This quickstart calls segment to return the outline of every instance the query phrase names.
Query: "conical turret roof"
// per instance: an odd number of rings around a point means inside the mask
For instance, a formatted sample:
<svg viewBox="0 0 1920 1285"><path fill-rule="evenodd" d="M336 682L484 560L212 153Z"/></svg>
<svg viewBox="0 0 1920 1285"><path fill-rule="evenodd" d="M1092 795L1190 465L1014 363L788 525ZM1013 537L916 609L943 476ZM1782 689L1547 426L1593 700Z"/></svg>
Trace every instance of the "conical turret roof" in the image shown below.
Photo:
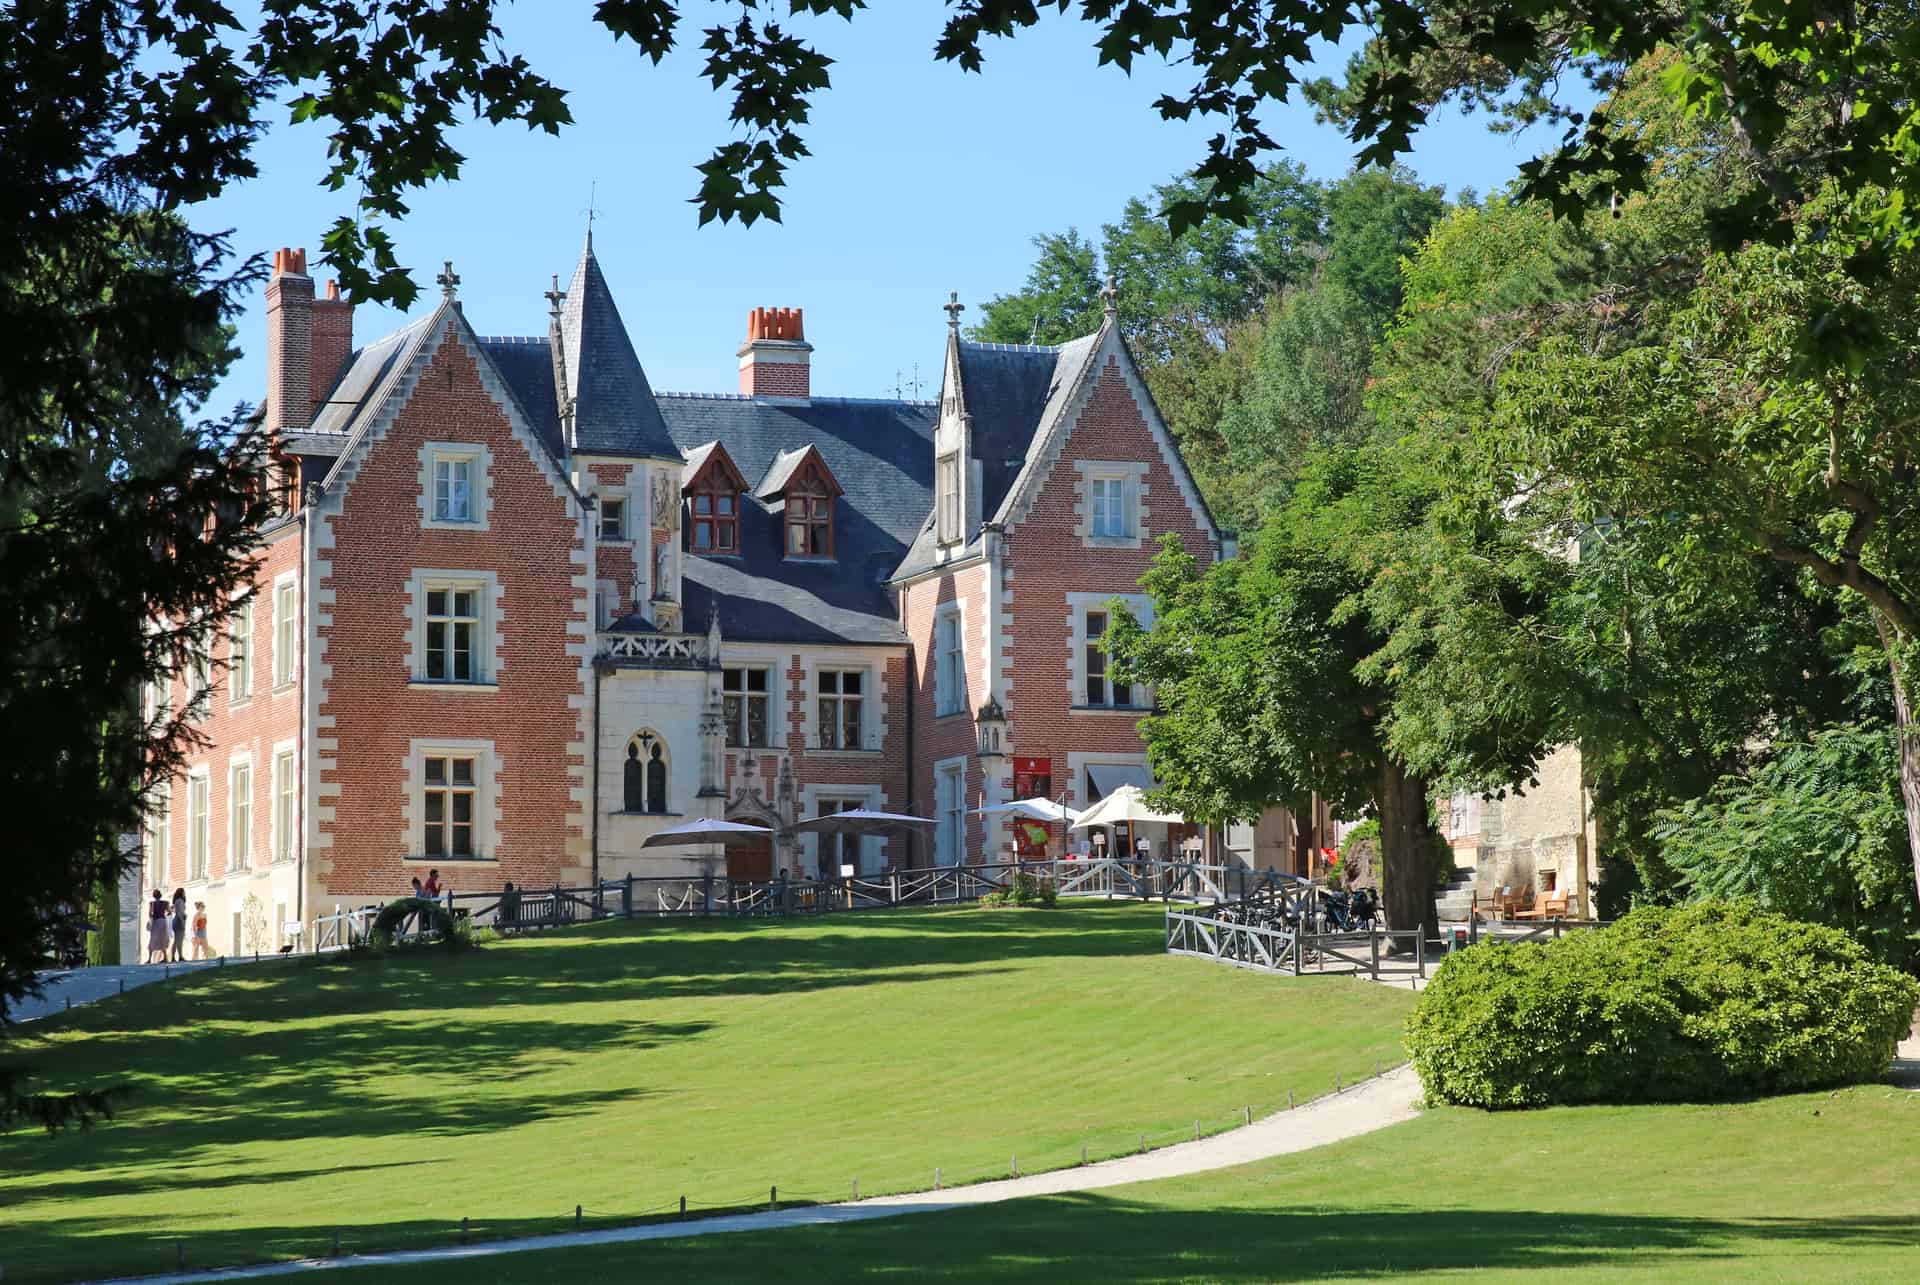
<svg viewBox="0 0 1920 1285"><path fill-rule="evenodd" d="M561 403L572 402L576 451L591 454L612 454L680 459L681 453L670 435L596 257L590 236L566 293L560 324L566 386Z"/></svg>

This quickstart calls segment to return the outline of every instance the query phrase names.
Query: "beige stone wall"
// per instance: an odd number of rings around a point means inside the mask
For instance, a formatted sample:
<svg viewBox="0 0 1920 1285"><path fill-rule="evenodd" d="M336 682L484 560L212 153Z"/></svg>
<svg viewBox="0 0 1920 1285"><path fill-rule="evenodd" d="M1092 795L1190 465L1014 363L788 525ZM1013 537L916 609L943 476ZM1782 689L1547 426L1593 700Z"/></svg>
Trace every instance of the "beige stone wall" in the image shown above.
<svg viewBox="0 0 1920 1285"><path fill-rule="evenodd" d="M1579 747L1567 744L1545 758L1538 773L1539 784L1522 795L1510 794L1503 800L1485 800L1481 806L1476 888L1485 895L1505 886L1531 884L1538 895L1549 887L1575 893L1574 905L1583 914L1589 904L1588 891L1595 874L1596 845L1589 795L1584 786Z"/></svg>

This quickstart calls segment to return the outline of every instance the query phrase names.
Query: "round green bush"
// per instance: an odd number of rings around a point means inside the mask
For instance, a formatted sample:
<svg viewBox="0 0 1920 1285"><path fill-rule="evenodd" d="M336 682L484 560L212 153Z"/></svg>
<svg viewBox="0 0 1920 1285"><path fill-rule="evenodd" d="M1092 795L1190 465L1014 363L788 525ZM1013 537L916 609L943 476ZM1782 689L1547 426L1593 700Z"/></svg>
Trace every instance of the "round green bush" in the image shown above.
<svg viewBox="0 0 1920 1285"><path fill-rule="evenodd" d="M1637 910L1611 926L1537 944L1484 942L1446 959L1408 1020L1408 1046L1429 1102L1498 1109L1560 1104L1719 1100L1869 1081L1884 1073L1920 1002L1920 983L1881 963L1844 932L1737 905L1713 904Z"/></svg>
<svg viewBox="0 0 1920 1285"><path fill-rule="evenodd" d="M450 939L454 934L454 919L445 906L435 900L408 897L395 900L384 907L376 917L369 931L370 941L378 945L391 945L403 922L415 914L423 915L429 928L444 939Z"/></svg>

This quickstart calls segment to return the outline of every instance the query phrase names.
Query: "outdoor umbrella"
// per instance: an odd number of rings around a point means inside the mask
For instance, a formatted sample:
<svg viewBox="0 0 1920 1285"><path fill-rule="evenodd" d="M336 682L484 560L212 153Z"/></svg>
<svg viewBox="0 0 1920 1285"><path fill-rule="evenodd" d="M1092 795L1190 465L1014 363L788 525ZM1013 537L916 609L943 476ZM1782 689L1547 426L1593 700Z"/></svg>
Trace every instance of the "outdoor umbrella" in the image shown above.
<svg viewBox="0 0 1920 1285"><path fill-rule="evenodd" d="M1070 809L1048 798L1036 797L974 809L975 815L1008 813L1025 818L1045 822L1055 822L1070 819L1073 815Z"/></svg>
<svg viewBox="0 0 1920 1285"><path fill-rule="evenodd" d="M692 822L657 832L642 842L642 848L745 843L770 837L772 832L769 828L720 820L702 818Z"/></svg>
<svg viewBox="0 0 1920 1285"><path fill-rule="evenodd" d="M1136 785L1121 785L1078 816L1072 823L1072 828L1086 828L1127 823L1183 824L1185 819L1181 815L1164 813L1152 808L1146 803L1144 793Z"/></svg>
<svg viewBox="0 0 1920 1285"><path fill-rule="evenodd" d="M864 836L884 836L896 834L912 834L932 830L937 823L932 819L860 808L828 814L797 822L788 828L790 832L845 834Z"/></svg>

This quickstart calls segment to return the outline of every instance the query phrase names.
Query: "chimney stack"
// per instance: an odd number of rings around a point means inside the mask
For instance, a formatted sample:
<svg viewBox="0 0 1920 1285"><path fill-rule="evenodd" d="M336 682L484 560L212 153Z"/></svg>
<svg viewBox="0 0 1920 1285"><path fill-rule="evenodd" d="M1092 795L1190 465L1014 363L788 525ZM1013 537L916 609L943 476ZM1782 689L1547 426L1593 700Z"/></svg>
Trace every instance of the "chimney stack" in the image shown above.
<svg viewBox="0 0 1920 1285"><path fill-rule="evenodd" d="M747 340L738 352L741 393L752 397L806 400L810 398L810 354L813 347L804 340L803 311L795 308L754 308L749 315Z"/></svg>
<svg viewBox="0 0 1920 1285"><path fill-rule="evenodd" d="M317 417L329 392L341 374L353 350L353 302L342 299L337 282L328 280L324 297L315 300L313 305L311 355L311 416Z"/></svg>
<svg viewBox="0 0 1920 1285"><path fill-rule="evenodd" d="M306 273L306 250L281 248L275 252L271 279L266 288L268 385L266 391L265 427L272 431L300 431L310 427L314 406L314 285Z"/></svg>

